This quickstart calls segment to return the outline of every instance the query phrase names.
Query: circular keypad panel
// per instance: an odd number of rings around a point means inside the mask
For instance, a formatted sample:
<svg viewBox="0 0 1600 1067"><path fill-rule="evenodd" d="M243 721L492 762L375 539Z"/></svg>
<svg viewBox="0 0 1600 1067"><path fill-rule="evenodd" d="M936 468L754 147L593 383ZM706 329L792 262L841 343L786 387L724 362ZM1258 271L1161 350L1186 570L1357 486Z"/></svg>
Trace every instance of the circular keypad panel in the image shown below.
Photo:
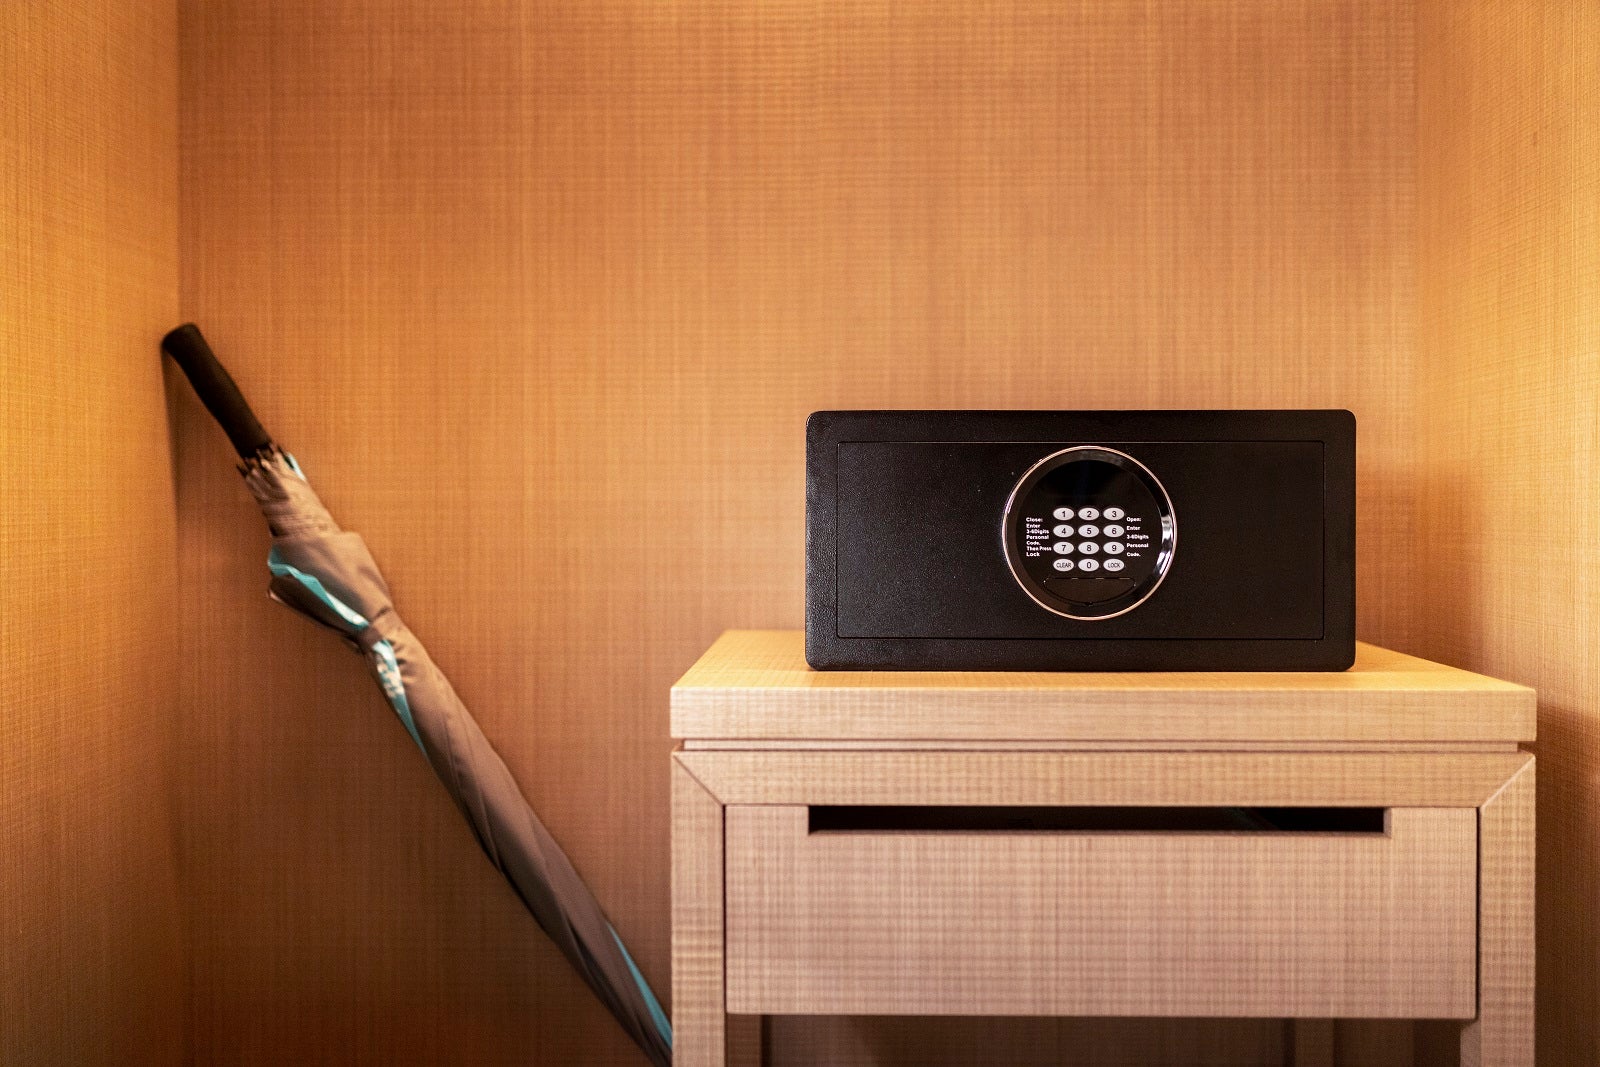
<svg viewBox="0 0 1600 1067"><path fill-rule="evenodd" d="M1122 451L1102 446L1074 446L1044 457L1022 476L1007 502L1003 533L1005 553L1015 579L1037 604L1061 616L1087 620L1111 618L1131 610L1148 599L1165 576L1175 553L1176 525L1171 502L1163 486L1148 468Z"/></svg>

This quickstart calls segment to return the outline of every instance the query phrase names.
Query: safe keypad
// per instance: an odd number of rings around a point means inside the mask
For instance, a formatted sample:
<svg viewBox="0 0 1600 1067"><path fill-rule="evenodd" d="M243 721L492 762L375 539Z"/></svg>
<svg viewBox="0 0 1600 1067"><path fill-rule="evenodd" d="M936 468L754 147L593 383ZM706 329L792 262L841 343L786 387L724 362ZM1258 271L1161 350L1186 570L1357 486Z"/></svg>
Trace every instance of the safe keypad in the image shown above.
<svg viewBox="0 0 1600 1067"><path fill-rule="evenodd" d="M1131 516L1123 507L1109 506L1102 511L1093 507L1075 509L1064 507L1055 508L1048 519L1042 516L1027 516L1024 521L1025 557L1032 559L1053 555L1059 557L1071 556L1124 555L1129 559L1143 559L1149 550L1150 541L1141 516ZM1128 566L1123 560L1085 561L1094 565L1086 567L1069 559L1056 558L1050 564L1053 570L1064 573L1076 570L1122 572ZM1061 521L1050 527L1049 521L1068 517L1082 520L1085 512L1125 521L1101 526L1091 523L1077 525ZM1073 537L1086 538L1081 541L1066 540Z"/></svg>
<svg viewBox="0 0 1600 1067"><path fill-rule="evenodd" d="M1043 464L1021 482L1013 494L1006 551L1018 580L1042 603L1073 617L1094 618L1118 612L1142 601L1164 570L1167 508L1163 489L1150 473L1128 457L1092 447L1067 449L1059 463Z"/></svg>

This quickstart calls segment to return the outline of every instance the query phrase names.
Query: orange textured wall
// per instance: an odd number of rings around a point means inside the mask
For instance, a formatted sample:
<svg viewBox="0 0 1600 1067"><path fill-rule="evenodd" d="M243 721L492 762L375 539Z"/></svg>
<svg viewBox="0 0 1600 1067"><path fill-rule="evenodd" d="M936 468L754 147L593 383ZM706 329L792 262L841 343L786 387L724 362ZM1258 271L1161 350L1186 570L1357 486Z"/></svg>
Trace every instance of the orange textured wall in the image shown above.
<svg viewBox="0 0 1600 1067"><path fill-rule="evenodd" d="M176 565L172 459L157 341L178 312L176 6L156 0L108 0L95 4L0 4L0 527L0 1064L179 1063L184 1041L181 927L175 865Z"/></svg>
<svg viewBox="0 0 1600 1067"><path fill-rule="evenodd" d="M1600 1062L1600 667L1600 278L1600 6L1593 4L1425 0L1418 16L1419 172L1419 409L1422 415L1422 606L1417 649L1426 654L1539 689L1538 998L1540 1064L1585 1066Z"/></svg>
<svg viewBox="0 0 1600 1067"><path fill-rule="evenodd" d="M1344 406L1361 419L1361 635L1399 645L1410 639L1415 591L1413 12L1378 0L961 4L599 0L350 3L328 0L193 1L182 6L182 300L345 524L363 532L408 614L661 988L667 983L667 686L722 628L801 625L804 416L837 406ZM630 1052L491 871L350 652L263 598L266 534L233 473L226 443L189 397L176 397L186 753L184 862L192 895L195 1054L238 1062L636 1063ZM1275 1061L1280 1034L1241 1024L1205 1038L1235 1063ZM891 1029L866 1027L843 1042L877 1057L900 1045ZM777 1056L817 1038L787 1024L774 1029Z"/></svg>

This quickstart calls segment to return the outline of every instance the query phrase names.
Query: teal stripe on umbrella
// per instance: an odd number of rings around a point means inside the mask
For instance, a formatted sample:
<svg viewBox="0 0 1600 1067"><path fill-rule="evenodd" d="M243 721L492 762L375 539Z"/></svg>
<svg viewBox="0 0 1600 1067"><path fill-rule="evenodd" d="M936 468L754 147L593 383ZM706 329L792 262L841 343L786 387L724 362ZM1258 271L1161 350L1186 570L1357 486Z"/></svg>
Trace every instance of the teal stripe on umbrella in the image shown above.
<svg viewBox="0 0 1600 1067"><path fill-rule="evenodd" d="M400 668L392 645L386 638L372 643L374 667L380 686L396 714L420 750L427 753L414 722L401 678ZM288 578L297 582L332 611L356 629L357 633L366 631L371 624L329 593L317 578L283 562L275 545L269 552L268 562L269 572L276 578ZM301 470L286 452L284 457L297 475Z"/></svg>

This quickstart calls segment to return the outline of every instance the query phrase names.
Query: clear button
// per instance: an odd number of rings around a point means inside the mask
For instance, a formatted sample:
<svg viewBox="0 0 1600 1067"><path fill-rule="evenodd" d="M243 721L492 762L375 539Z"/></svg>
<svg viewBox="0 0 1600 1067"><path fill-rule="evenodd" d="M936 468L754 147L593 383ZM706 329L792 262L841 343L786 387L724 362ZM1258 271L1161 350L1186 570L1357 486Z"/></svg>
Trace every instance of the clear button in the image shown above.
<svg viewBox="0 0 1600 1067"><path fill-rule="evenodd" d="M1054 560L1053 565L1054 569L1061 572L1071 571L1074 567L1074 561L1070 559L1061 558Z"/></svg>

